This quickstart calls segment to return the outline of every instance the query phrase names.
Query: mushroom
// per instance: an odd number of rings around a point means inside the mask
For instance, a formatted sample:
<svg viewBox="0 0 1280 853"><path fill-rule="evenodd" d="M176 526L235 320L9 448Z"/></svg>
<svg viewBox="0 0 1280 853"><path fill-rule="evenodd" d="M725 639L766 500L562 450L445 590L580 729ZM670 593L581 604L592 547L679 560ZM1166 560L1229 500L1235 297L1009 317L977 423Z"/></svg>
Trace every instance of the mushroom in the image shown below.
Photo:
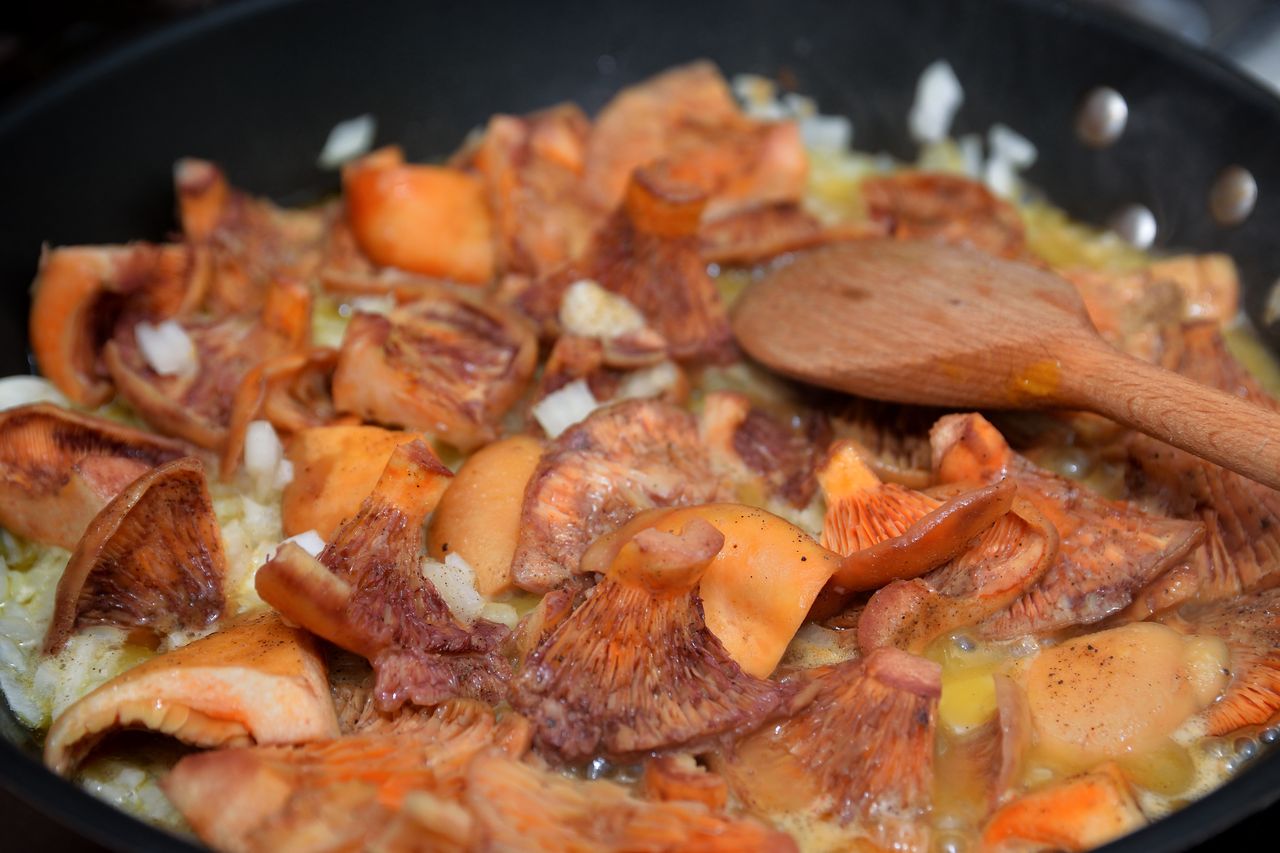
<svg viewBox="0 0 1280 853"><path fill-rule="evenodd" d="M376 705L386 713L409 702L426 708L457 696L497 701L503 694L511 666L498 650L509 632L503 626L481 619L466 628L455 619L444 599L421 571L422 526L453 476L420 440L396 448L377 483L356 514L342 523L317 559L289 541L258 572L254 582L259 595L289 619L337 645L367 658L374 667Z"/></svg>
<svg viewBox="0 0 1280 853"><path fill-rule="evenodd" d="M1013 500L1014 484L997 480L990 485L948 490L936 495L881 481L864 460L864 453L852 441L842 440L833 445L817 475L827 506L822 535L823 544L847 558L832 579L835 592L847 592L874 589L892 581L916 577L965 553L971 541L1008 512Z"/></svg>
<svg viewBox="0 0 1280 853"><path fill-rule="evenodd" d="M1203 522L1208 529L1205 546L1193 552L1187 566L1175 568L1154 582L1144 593L1131 616L1138 618L1174 607L1189 599L1207 603L1271 584L1280 568L1280 493L1147 436L1135 434L1130 437L1128 450L1144 476L1143 494L1175 517ZM1280 406L1227 350L1217 323L1187 324L1176 337L1176 356L1165 363L1192 379L1219 388L1276 411Z"/></svg>
<svg viewBox="0 0 1280 853"><path fill-rule="evenodd" d="M54 405L37 403L0 411L0 526L24 538L68 549L74 548L93 518L119 492L150 468L183 456L187 452L182 444L93 416L73 412Z"/></svg>
<svg viewBox="0 0 1280 853"><path fill-rule="evenodd" d="M537 343L533 334L520 319L503 308L467 297L441 287L421 294L415 301L384 315L357 313L348 326L331 386L336 409L385 425L424 431L466 452L497 438L500 419L523 392L536 366Z"/></svg>
<svg viewBox="0 0 1280 853"><path fill-rule="evenodd" d="M943 412L923 407L901 405L862 398L842 396L831 408L830 416L836 437L852 440L868 466L881 481L905 486L914 489L924 489L934 484L928 431Z"/></svg>
<svg viewBox="0 0 1280 853"><path fill-rule="evenodd" d="M709 263L738 266L753 266L783 255L836 241L885 237L888 230L886 222L860 221L828 226L795 202L785 202L749 207L702 225L699 236L702 257Z"/></svg>
<svg viewBox="0 0 1280 853"><path fill-rule="evenodd" d="M475 837L483 838L492 849L547 851L662 851L691 850L789 853L796 850L795 842L784 833L750 819L713 813L704 804L677 800L654 802L637 799L624 786L608 781L585 781L572 778L488 751L477 755L469 764L463 802L476 824Z"/></svg>
<svg viewBox="0 0 1280 853"><path fill-rule="evenodd" d="M697 763L693 756L685 753L654 756L645 761L640 785L646 799L662 801L683 801L703 803L712 812L724 810L728 800L728 788L724 780Z"/></svg>
<svg viewBox="0 0 1280 853"><path fill-rule="evenodd" d="M525 490L521 519L521 533L512 565L512 575L518 587L543 594L561 583L574 572L583 553L598 536L618 528L640 511L656 507L704 503L717 497L719 487L691 415L669 404L651 400L631 400L600 409L562 433L547 446Z"/></svg>
<svg viewBox="0 0 1280 853"><path fill-rule="evenodd" d="M710 451L713 465L736 483L739 498L747 503L759 503L774 497L801 509L808 506L817 489L816 467L830 440L830 426L825 417L812 410L793 416L788 425L753 405L744 393L716 391L706 395L699 421L700 436Z"/></svg>
<svg viewBox="0 0 1280 853"><path fill-rule="evenodd" d="M988 821L981 835L982 849L994 853L1011 853L1028 849L1052 849L1075 853L1093 849L1145 826L1146 821L1122 772L1113 762L1092 771L1034 791L1002 807Z"/></svg>
<svg viewBox="0 0 1280 853"><path fill-rule="evenodd" d="M1101 498L1083 486L1042 469L1012 451L998 431L979 414L946 415L935 425L932 436L936 472L941 483L991 483L1007 478L1017 483L1019 495L1029 502L1057 529L1060 539L1057 557L1036 583L1007 608L985 619L979 631L989 638L1011 638L1031 633L1044 634L1070 627L1095 623L1128 606L1142 588L1184 559L1202 542L1205 530L1201 523L1153 516L1128 503Z"/></svg>
<svg viewBox="0 0 1280 853"><path fill-rule="evenodd" d="M1219 736L1253 725L1269 725L1280 718L1280 589L1272 588L1204 605L1191 605L1165 617L1163 621L1180 631L1219 638L1227 645L1231 678L1220 698L1203 712L1206 735Z"/></svg>
<svg viewBox="0 0 1280 853"><path fill-rule="evenodd" d="M340 839L351 830L359 848L369 841L371 829L383 830L403 810L412 810L415 792L431 793L452 802L460 800L469 760L483 749L495 749L517 759L527 748L527 728L517 716L498 722L492 710L474 701L457 700L441 705L429 714L411 714L335 740L337 734L299 746L249 746L191 755L180 760L162 784L167 795L203 842L220 851L276 851L284 840L310 839L309 847L331 849L321 842ZM346 822L349 814L361 816L358 827Z"/></svg>
<svg viewBox="0 0 1280 853"><path fill-rule="evenodd" d="M286 626L275 614L265 613L245 617L204 638L133 667L72 704L52 724L45 739L44 763L59 774L68 775L99 741L113 730L141 728L165 734L191 745L207 747L300 743L337 735L338 729L322 663L308 633Z"/></svg>
<svg viewBox="0 0 1280 853"><path fill-rule="evenodd" d="M757 731L716 756L711 766L728 780L731 792L754 813L774 816L811 811L845 826L855 823L878 845L888 849L922 849L927 846L929 829L922 819L931 809L933 784L934 738L942 668L929 661L889 647L844 663L804 671L797 676L799 695L812 697L807 705L775 725Z"/></svg>
<svg viewBox="0 0 1280 853"><path fill-rule="evenodd" d="M1026 256L1025 235L1020 215L1012 205L996 196L981 182L965 177L940 173L907 171L891 175L874 176L862 181L861 189L871 220L886 223L892 236L901 239L933 239L969 245L998 256L1017 258Z"/></svg>
<svg viewBox="0 0 1280 853"><path fill-rule="evenodd" d="M570 762L602 755L612 758L632 758L648 752L700 744L755 728L786 698L785 687L744 673L704 622L697 586L708 566L720 551L726 538L708 522L695 516L674 532L649 526L602 545L612 553L606 575L576 610L549 632L528 656L511 689L510 703L534 723L536 745Z"/></svg>
<svg viewBox="0 0 1280 853"><path fill-rule="evenodd" d="M697 189L711 198L706 217L713 220L740 209L775 202L798 201L804 192L809 163L796 126L793 122L760 122L747 118L738 107L721 73L711 62L701 61L674 68L619 92L600 112L587 143L583 188L600 209L611 210L622 200L634 171L655 162L679 178L696 182Z"/></svg>
<svg viewBox="0 0 1280 853"><path fill-rule="evenodd" d="M935 638L959 626L973 625L1008 606L1038 581L1057 557L1059 532L1027 500L1015 498L1011 510L996 520L961 555L920 578L894 581L874 593L864 608L857 626L859 648L867 655L876 648L891 646L920 655Z"/></svg>
<svg viewBox="0 0 1280 853"><path fill-rule="evenodd" d="M186 157L175 164L174 178L180 218L186 241L210 269L208 285L199 307L213 318L258 314L271 299L270 290L280 280L309 281L319 267L328 214L324 208L285 209L230 186L224 173L215 163Z"/></svg>
<svg viewBox="0 0 1280 853"><path fill-rule="evenodd" d="M122 316L135 316L135 320L172 316L184 307L192 291L200 290L199 273L193 256L186 247L175 245L156 246L139 243L126 246L90 246L44 249L33 289L33 299L29 326L33 353L41 371L74 403L91 408L107 402L114 392L111 378L99 360L100 353Z"/></svg>
<svg viewBox="0 0 1280 853"><path fill-rule="evenodd" d="M294 469L293 479L285 486L282 496L282 514L283 532L289 537L313 530L327 542L343 522L356 515L365 499L374 488L396 448L423 438L420 434L387 430L368 425L335 425L304 429L294 434L287 443L286 454Z"/></svg>
<svg viewBox="0 0 1280 853"><path fill-rule="evenodd" d="M602 216L586 199L580 185L591 123L576 105L562 104L525 116L493 115L481 139L466 159L482 180L493 219L497 268L502 272L544 275L580 255Z"/></svg>
<svg viewBox="0 0 1280 853"><path fill-rule="evenodd" d="M160 431L208 449L220 450L227 440L235 392L251 369L262 361L301 349L310 333L310 292L303 284L279 281L269 292L260 318L239 317L187 319L178 323L191 348L191 363L176 371L158 372L145 354L134 328L124 328L104 347L104 361L121 394L147 422Z"/></svg>
<svg viewBox="0 0 1280 853"><path fill-rule="evenodd" d="M186 456L164 464L143 474L111 500L95 517L70 558L58 584L53 615L44 640L44 653L55 654L73 633L84 626L102 624L144 629L163 636L178 630L200 631L219 618L225 605L223 585L227 564L201 461Z"/></svg>

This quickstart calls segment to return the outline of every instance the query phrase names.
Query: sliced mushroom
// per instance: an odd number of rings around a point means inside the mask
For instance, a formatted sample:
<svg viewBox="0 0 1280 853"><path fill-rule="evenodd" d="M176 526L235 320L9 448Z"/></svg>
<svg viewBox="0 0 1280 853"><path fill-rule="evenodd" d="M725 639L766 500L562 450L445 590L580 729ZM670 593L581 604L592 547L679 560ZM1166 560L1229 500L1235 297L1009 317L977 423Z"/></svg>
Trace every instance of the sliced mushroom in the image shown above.
<svg viewBox="0 0 1280 853"><path fill-rule="evenodd" d="M284 488L282 496L282 520L285 536L294 536L313 529L327 542L343 522L355 516L364 500L375 487L393 453L398 446L421 440L421 434L386 430L367 425L338 425L305 429L290 437L285 454L294 467L294 477Z"/></svg>
<svg viewBox="0 0 1280 853"><path fill-rule="evenodd" d="M995 255L1017 258L1025 255L1025 236L1021 217L1012 205L996 196L983 184L973 179L941 173L901 172L896 174L867 178L860 187L872 220L886 223L891 234L898 239L933 239L970 245Z"/></svg>
<svg viewBox="0 0 1280 853"><path fill-rule="evenodd" d="M1115 764L1109 763L1095 770L1032 792L1004 806L991 817L982 833L983 850L1002 853L1034 849L1062 850L1072 853L1093 849L1145 826L1146 821L1123 774Z"/></svg>
<svg viewBox="0 0 1280 853"><path fill-rule="evenodd" d="M262 361L302 349L310 332L310 292L300 284L279 282L270 289L260 318L234 316L221 319L188 319L180 323L194 350L193 369L163 376L150 365L132 327L122 329L104 348L104 361L121 394L148 423L163 433L180 437L203 448L221 450L227 439L235 392L251 369Z"/></svg>
<svg viewBox="0 0 1280 853"><path fill-rule="evenodd" d="M929 829L922 820L932 803L935 724L941 687L941 667L929 661L894 649L882 649L865 658L803 672L800 693L813 696L808 705L781 722L751 735L717 757L712 766L726 778L732 791L752 812L766 816L805 812L816 807L823 816L845 826L857 823L877 845L890 849L922 849L927 846Z"/></svg>
<svg viewBox="0 0 1280 853"><path fill-rule="evenodd" d="M580 781L493 753L480 753L469 765L464 801L477 826L476 835L496 850L563 851L659 851L696 850L753 853L789 853L797 848L788 835L749 819L712 813L702 804L678 801L650 802L634 798L626 787L610 781Z"/></svg>
<svg viewBox="0 0 1280 853"><path fill-rule="evenodd" d="M704 448L698 440L696 424L691 415L666 403L636 399L598 410L560 435L546 448L525 492L520 535L511 571L516 584L529 591L547 592L575 572L584 550L599 536L621 526L640 511L656 507L704 503L715 498L719 489Z"/></svg>
<svg viewBox="0 0 1280 853"><path fill-rule="evenodd" d="M201 301L201 308L215 318L258 313L270 299L270 290L280 280L309 281L319 267L329 212L319 207L290 211L231 187L221 169L211 162L187 157L175 163L174 178L180 218L187 241L210 266L209 286Z"/></svg>
<svg viewBox="0 0 1280 853"><path fill-rule="evenodd" d="M1083 486L1043 470L1012 451L997 430L978 414L946 416L937 422L932 435L936 471L942 483L994 482L1008 477L1017 483L1019 495L1029 501L1058 530L1060 541L1057 558L1036 584L1007 608L982 622L980 633L991 638L1011 638L1031 633L1046 634L1072 626L1093 624L1127 607L1141 589L1184 559L1204 538L1204 527L1201 523L1153 516L1128 503L1103 499Z"/></svg>
<svg viewBox="0 0 1280 853"><path fill-rule="evenodd" d="M747 206L798 200L804 191L808 161L795 124L788 122L756 122L742 115L722 75L711 62L701 61L672 69L619 92L598 116L587 145L584 179L585 189L600 209L611 210L621 201L634 171L657 161L681 179L696 181L699 190L712 197L708 218L717 218Z"/></svg>
<svg viewBox="0 0 1280 853"><path fill-rule="evenodd" d="M44 761L52 770L66 776L106 734L116 730L141 728L165 734L191 745L214 748L260 744L290 744L337 736L338 728L323 666L309 633L287 626L273 613L248 616L202 639L138 665L80 699L55 720L45 739Z"/></svg>
<svg viewBox="0 0 1280 853"><path fill-rule="evenodd" d="M124 246L91 246L44 249L33 289L33 300L29 326L32 349L42 374L51 380L71 401L90 408L108 402L114 391L111 378L99 360L101 351L123 315L143 319L172 316L184 306L191 290L199 289L198 272L192 253L184 246L155 246L141 243Z"/></svg>
<svg viewBox="0 0 1280 853"><path fill-rule="evenodd" d="M647 799L662 801L682 801L703 803L712 812L724 810L728 800L728 788L724 780L697 763L693 756L683 753L656 756L646 760L641 781L641 789Z"/></svg>
<svg viewBox="0 0 1280 853"><path fill-rule="evenodd" d="M494 221L497 266L502 272L545 275L581 254L602 216L585 198L581 185L590 122L577 106L564 104L522 117L499 115L491 117L483 137L469 159L469 164L481 175Z"/></svg>
<svg viewBox="0 0 1280 853"><path fill-rule="evenodd" d="M1280 718L1280 589L1272 588L1200 606L1190 606L1164 619L1167 623L1178 629L1219 638L1227 644L1231 679L1221 697L1204 711L1206 734L1220 736L1251 725L1268 725Z"/></svg>
<svg viewBox="0 0 1280 853"><path fill-rule="evenodd" d="M1154 497L1172 516L1202 522L1209 529L1205 546L1192 554L1187 566L1174 569L1147 589L1134 618L1168 609L1190 598L1204 603L1228 598L1271 584L1280 568L1280 493L1147 436L1133 434L1128 449L1145 476L1143 492ZM1178 337L1180 353L1165 364L1195 380L1227 391L1278 412L1278 405L1229 353L1215 322L1186 325Z"/></svg>
<svg viewBox="0 0 1280 853"><path fill-rule="evenodd" d="M1058 530L1026 499L1015 499L1010 509L976 538L962 555L919 579L894 581L873 594L862 613L857 626L859 646L865 655L882 646L891 646L920 655L933 640L956 627L975 624L1010 605L1042 577L1058 555Z"/></svg>
<svg viewBox="0 0 1280 853"><path fill-rule="evenodd" d="M73 633L88 625L103 624L148 630L162 636L177 630L199 631L221 617L225 602L223 588L226 560L201 461L187 456L164 464L141 476L119 494L93 519L59 579L52 619L44 640L45 654L56 653Z"/></svg>
<svg viewBox="0 0 1280 853"><path fill-rule="evenodd" d="M381 424L425 431L467 452L497 437L500 419L524 391L536 365L537 341L525 324L506 310L440 288L384 316L358 312L348 326L333 379L333 400L338 409Z"/></svg>
<svg viewBox="0 0 1280 853"><path fill-rule="evenodd" d="M482 750L497 749L517 759L527 747L527 735L522 736L519 717L497 722L492 710L478 703L464 700L445 703L429 714L415 714L343 738L321 740L298 747L262 746L227 749L182 758L162 784L166 793L203 842L220 851L277 851L286 839L296 844L299 838L309 839L310 849L329 849L344 839L360 847L402 811L411 808L415 792L428 792L454 802L460 799L469 761ZM362 818L356 827L345 822L351 812Z"/></svg>
<svg viewBox="0 0 1280 853"><path fill-rule="evenodd" d="M467 283L482 284L492 279L494 267L491 217L482 183L476 176L455 168L404 163L402 150L394 146L381 149L346 166L343 171L343 189L348 223L359 247L376 264Z"/></svg>
<svg viewBox="0 0 1280 853"><path fill-rule="evenodd" d="M699 235L702 257L710 263L744 266L755 265L779 256L836 241L887 236L888 226L883 222L869 221L827 226L796 203L781 203L751 207L702 225Z"/></svg>
<svg viewBox="0 0 1280 853"><path fill-rule="evenodd" d="M259 595L293 622L330 641L369 660L376 674L375 695L378 708L387 713L409 702L426 708L457 696L496 701L502 697L511 666L498 652L509 631L496 623L480 620L464 628L420 568L424 521L437 504L452 475L420 440L397 447L373 490L355 515L343 522L317 560L293 543L285 543L273 558L259 570L254 581Z"/></svg>
<svg viewBox="0 0 1280 853"><path fill-rule="evenodd" d="M726 538L706 521L694 517L676 533L650 527L641 530L618 546L605 576L576 610L547 635L529 655L513 686L510 702L534 723L536 745L571 762L601 754L613 758L632 758L651 751L701 744L756 727L786 697L784 687L744 673L704 622L696 587Z"/></svg>
<svg viewBox="0 0 1280 853"><path fill-rule="evenodd" d="M853 440L869 466L879 479L887 483L895 483L915 489L923 489L933 484L929 430L942 412L922 407L906 406L860 398L842 396L831 409L830 416L836 437Z"/></svg>
<svg viewBox="0 0 1280 853"><path fill-rule="evenodd" d="M827 504L822 537L823 544L847 558L832 580L836 592L871 590L896 580L911 579L956 558L969 549L970 542L1008 512L1013 502L1014 484L997 480L989 486L950 490L950 494L935 495L880 481L864 460L864 452L854 443L844 439L834 444L817 476Z"/></svg>
<svg viewBox="0 0 1280 853"><path fill-rule="evenodd" d="M754 406L746 395L737 392L717 391L706 395L699 423L700 434L711 453L713 464L737 483L739 499L749 503L760 503L770 498L780 499L800 509L808 506L817 489L815 470L830 441L830 428L826 419L818 413L810 411L795 416L787 423Z"/></svg>
<svg viewBox="0 0 1280 853"><path fill-rule="evenodd" d="M88 415L41 403L0 411L0 526L33 541L73 549L95 516L121 490L151 468L187 454L179 443Z"/></svg>

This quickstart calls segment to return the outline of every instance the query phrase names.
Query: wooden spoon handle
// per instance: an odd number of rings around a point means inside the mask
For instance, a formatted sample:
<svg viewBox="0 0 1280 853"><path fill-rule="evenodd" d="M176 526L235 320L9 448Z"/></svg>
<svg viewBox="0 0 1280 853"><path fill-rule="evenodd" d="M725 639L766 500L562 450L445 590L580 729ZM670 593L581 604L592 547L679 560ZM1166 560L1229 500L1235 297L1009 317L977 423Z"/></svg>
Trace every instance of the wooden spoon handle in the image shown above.
<svg viewBox="0 0 1280 853"><path fill-rule="evenodd" d="M1053 396L1065 405L1096 412L1271 487L1280 490L1280 416L1256 404L1119 352L1100 340L1083 340L1062 353L1061 384Z"/></svg>

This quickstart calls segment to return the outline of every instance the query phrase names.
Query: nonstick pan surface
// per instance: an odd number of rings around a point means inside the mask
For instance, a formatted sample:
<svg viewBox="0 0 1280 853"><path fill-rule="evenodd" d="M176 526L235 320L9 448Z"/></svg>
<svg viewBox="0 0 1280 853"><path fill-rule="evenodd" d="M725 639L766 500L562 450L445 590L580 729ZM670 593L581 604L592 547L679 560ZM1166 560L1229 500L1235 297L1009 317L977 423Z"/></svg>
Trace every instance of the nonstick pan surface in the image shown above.
<svg viewBox="0 0 1280 853"><path fill-rule="evenodd" d="M170 165L181 156L200 156L222 163L236 185L289 204L310 201L337 190L336 177L313 164L334 123L367 112L377 117L379 142L401 142L411 160L443 156L494 111L520 113L568 99L594 111L619 87L697 56L715 59L728 74L752 72L774 77L817 99L823 111L853 118L856 147L912 156L905 120L920 71L934 59L947 58L967 93L953 132L982 132L998 121L1031 138L1041 153L1029 179L1075 217L1100 223L1128 204L1142 203L1156 215L1158 247L1229 252L1241 266L1245 309L1272 350L1280 349L1280 330L1261 323L1272 285L1280 275L1280 157L1280 101L1209 55L1080 3L1026 0L654 1L617 4L508 2L462 3L249 0L166 29L75 70L0 115L0 366L5 375L29 370L25 330L29 290L40 246L164 238L174 226ZM132 819L44 771L31 736L0 706L0 784L87 836L120 850L191 850L189 845ZM1186 850L1280 799L1280 755L1270 754L1209 797L1105 849L1112 851ZM1129 124L1119 143L1099 151L1080 143L1073 131L1082 95L1101 84L1117 88L1129 103ZM1209 188L1230 164L1248 168L1260 188L1256 210L1242 225L1222 227L1209 215Z"/></svg>

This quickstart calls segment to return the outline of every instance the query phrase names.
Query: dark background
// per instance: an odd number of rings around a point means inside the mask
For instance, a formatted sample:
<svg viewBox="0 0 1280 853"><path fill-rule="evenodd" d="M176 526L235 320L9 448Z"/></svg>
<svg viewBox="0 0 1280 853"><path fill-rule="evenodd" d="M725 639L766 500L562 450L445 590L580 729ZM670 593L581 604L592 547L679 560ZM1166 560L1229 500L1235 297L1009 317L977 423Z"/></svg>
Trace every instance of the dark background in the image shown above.
<svg viewBox="0 0 1280 853"><path fill-rule="evenodd" d="M6 3L0 10L0 109L22 94L74 64L173 21L197 15L214 5L227 6L235 0L57 0L43 3ZM1187 40L1221 53L1280 93L1280 3L1275 0L1079 0L1117 8ZM87 853L104 849L82 840L30 809L18 799L0 790L0 826L4 826L0 850L48 851L52 850ZM1263 815L1245 823L1196 851L1277 849L1277 842L1262 843L1275 815Z"/></svg>

